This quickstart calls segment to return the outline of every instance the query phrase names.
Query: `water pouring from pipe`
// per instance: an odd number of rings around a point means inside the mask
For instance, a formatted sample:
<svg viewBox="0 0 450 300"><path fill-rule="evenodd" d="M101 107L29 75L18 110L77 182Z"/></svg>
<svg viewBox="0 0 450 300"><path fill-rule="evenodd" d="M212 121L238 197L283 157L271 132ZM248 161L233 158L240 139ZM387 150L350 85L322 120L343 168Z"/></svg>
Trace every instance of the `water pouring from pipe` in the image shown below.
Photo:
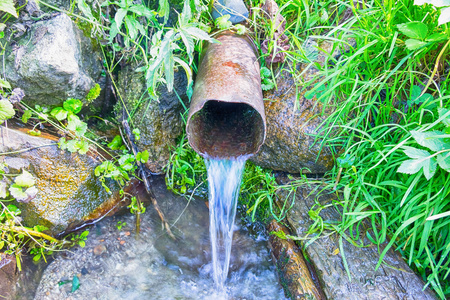
<svg viewBox="0 0 450 300"><path fill-rule="evenodd" d="M266 129L259 65L254 44L248 36L236 34L232 32L225 32L215 37L221 44L209 44L204 51L201 59L187 122L187 133L189 141L194 150L201 154L205 159L208 174L210 211L210 230L213 264L213 276L215 284L218 290L224 290L229 268L234 221L242 173L247 159L259 150L264 141Z"/></svg>

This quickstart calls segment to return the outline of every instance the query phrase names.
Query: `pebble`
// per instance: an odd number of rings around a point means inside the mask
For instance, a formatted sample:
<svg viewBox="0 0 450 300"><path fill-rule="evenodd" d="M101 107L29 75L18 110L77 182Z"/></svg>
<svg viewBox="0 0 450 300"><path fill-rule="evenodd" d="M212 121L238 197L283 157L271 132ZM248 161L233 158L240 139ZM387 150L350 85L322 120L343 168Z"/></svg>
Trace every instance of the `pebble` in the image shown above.
<svg viewBox="0 0 450 300"><path fill-rule="evenodd" d="M94 255L99 256L106 252L107 249L105 245L104 244L100 244L96 246L93 250Z"/></svg>

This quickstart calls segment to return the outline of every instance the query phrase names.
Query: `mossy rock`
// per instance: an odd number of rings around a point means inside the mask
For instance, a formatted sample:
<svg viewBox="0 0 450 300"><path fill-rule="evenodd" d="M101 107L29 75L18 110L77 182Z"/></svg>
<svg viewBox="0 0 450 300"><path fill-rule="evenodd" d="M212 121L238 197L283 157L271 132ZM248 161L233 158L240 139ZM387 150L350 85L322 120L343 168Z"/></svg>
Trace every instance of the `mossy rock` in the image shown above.
<svg viewBox="0 0 450 300"><path fill-rule="evenodd" d="M31 173L36 179L35 187L39 190L35 198L15 204L22 210L23 225L30 227L41 225L48 227L51 235L57 235L63 232L69 227L73 227L84 223L99 215L99 211L104 209L114 197L108 194L94 174L94 169L100 162L98 158L92 155L82 155L60 150L53 140L40 137L31 136L19 131L8 129L0 146L0 152L12 153L0 157L0 162L6 162L9 168L8 173L17 174L25 170ZM112 182L111 191L118 191L117 187ZM19 152L13 152L24 149L30 150Z"/></svg>

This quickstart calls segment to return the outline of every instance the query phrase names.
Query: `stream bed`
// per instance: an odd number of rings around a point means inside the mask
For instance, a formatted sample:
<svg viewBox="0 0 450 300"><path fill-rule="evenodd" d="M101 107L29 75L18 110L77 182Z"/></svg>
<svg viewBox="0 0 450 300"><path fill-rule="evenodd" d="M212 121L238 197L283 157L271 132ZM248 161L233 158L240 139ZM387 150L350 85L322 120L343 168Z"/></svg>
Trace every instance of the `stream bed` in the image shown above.
<svg viewBox="0 0 450 300"><path fill-rule="evenodd" d="M172 227L176 240L171 239L163 230L158 216L152 206L148 206L146 214L141 215L141 232L138 237L134 234L135 217L129 213L100 221L90 228L90 232L84 248L79 247L57 255L53 262L49 264L44 273L35 295L35 300L88 299L217 299L286 299L277 279L276 273L264 234L257 236L250 234L248 229L241 224L238 216L234 230L229 274L225 286L226 293L217 294L212 276L211 247L209 235L209 220L208 209L204 201L179 197L167 191L162 177L153 181L152 186L158 202ZM72 293L72 282L75 275L79 280L79 288ZM117 227L126 222L119 231ZM69 282L60 286L59 282Z"/></svg>

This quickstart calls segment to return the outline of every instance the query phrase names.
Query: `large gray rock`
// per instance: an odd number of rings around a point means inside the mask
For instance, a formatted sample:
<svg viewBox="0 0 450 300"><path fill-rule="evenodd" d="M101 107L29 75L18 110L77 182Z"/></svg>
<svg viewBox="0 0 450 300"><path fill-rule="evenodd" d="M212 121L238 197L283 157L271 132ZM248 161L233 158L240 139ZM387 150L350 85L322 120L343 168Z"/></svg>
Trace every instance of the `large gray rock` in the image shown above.
<svg viewBox="0 0 450 300"><path fill-rule="evenodd" d="M150 157L147 166L153 173L160 173L169 160L171 154L176 146L176 139L183 133L184 125L181 115L185 112L182 102L187 103L187 97L186 93L187 81L184 71L175 72L174 81L174 87L175 91L169 93L163 84L158 90L159 100L157 101L149 99L146 89L145 79L143 74L134 72L134 66L129 66L119 74L118 86L125 105L131 116L133 128L140 128L140 140L135 143L140 151L148 150ZM120 101L115 108L118 120L121 121L124 115L123 110L123 106Z"/></svg>
<svg viewBox="0 0 450 300"><path fill-rule="evenodd" d="M325 230L321 237L309 245L304 251L307 255L316 272L326 299L344 300L351 299L360 300L403 299L412 299L435 300L437 296L428 288L423 291L424 283L420 277L413 272L402 258L400 254L391 248L384 257L383 262L377 270L374 270L380 257L377 247L368 240L367 235L371 231L370 226L354 226L353 236L362 237L365 247L356 247L343 238L341 247L338 235ZM337 200L336 194L325 191L319 196L314 190L315 186L297 188L294 199L292 194L284 189L278 195L281 199L294 202L292 208L288 211L286 221L296 236L303 238L308 236L308 230L314 222L310 217L309 212L313 207L327 207L320 211L320 217L326 222L333 224L341 222L341 214L330 203ZM350 280L345 267L346 261L351 278ZM283 201L277 203L279 207L283 207ZM382 252L386 244L379 246ZM351 234L346 231L347 237ZM345 255L345 261L343 255L342 250Z"/></svg>
<svg viewBox="0 0 450 300"><path fill-rule="evenodd" d="M334 160L332 151L326 144L322 147L322 139L316 140L314 135L318 135L323 128L321 124L333 111L328 108L324 110L322 105L315 96L311 99L305 99L305 91L301 93L301 86L297 93L296 82L290 72L286 71L290 67L285 67L277 75L277 88L263 93L267 127L266 140L258 154L251 159L256 164L266 168L294 173L323 173L333 168ZM326 57L323 53L333 53L333 43L321 43L319 53L316 44L310 45L311 51L318 51L316 61L323 64ZM319 71L306 64L302 64L295 75L302 74L302 81L312 80ZM335 51L335 57L340 52Z"/></svg>
<svg viewBox="0 0 450 300"><path fill-rule="evenodd" d="M2 137L0 141L0 153L9 153L0 157L0 163L5 162L8 166L8 173L17 174L25 170L31 173L36 179L35 187L39 190L34 198L21 202L15 203L22 211L23 224L30 227L41 225L48 227L52 235L60 234L70 226L75 226L100 217L114 207L118 198L108 194L94 174L94 167L100 163L99 158L92 154L82 155L59 149L54 140L41 137L34 137L16 130L2 128ZM114 185L111 185L112 191L117 191Z"/></svg>
<svg viewBox="0 0 450 300"><path fill-rule="evenodd" d="M6 77L13 87L21 87L27 96L23 99L32 106L36 104L43 106L61 105L68 98L74 98L83 99L99 79L102 71L101 57L90 39L84 36L82 31L76 26L66 14L60 14L50 19L35 22L27 32L17 40L12 42L8 47L6 63Z"/></svg>

